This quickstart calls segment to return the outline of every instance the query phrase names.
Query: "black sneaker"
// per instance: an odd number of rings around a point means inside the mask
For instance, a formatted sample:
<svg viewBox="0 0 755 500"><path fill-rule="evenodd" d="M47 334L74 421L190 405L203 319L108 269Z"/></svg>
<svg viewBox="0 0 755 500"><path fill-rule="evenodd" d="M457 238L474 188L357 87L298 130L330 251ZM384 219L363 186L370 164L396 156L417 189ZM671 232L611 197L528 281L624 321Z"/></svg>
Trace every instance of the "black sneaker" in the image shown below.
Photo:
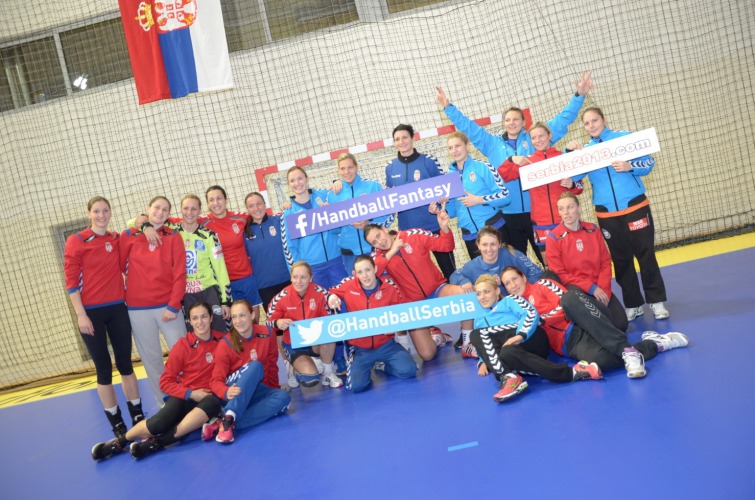
<svg viewBox="0 0 755 500"><path fill-rule="evenodd" d="M127 429L121 413L120 408L118 408L116 413L117 414L113 415L106 410L104 412L111 426L113 434L116 438L120 438L125 436Z"/></svg>
<svg viewBox="0 0 755 500"><path fill-rule="evenodd" d="M135 405L130 402L127 402L129 412L132 419L132 426L145 419L145 415L142 409L141 403Z"/></svg>
<svg viewBox="0 0 755 500"><path fill-rule="evenodd" d="M454 344L454 348L457 349L461 349L463 345L463 334L460 334L459 338L458 339Z"/></svg>
<svg viewBox="0 0 755 500"><path fill-rule="evenodd" d="M127 442L124 437L117 437L105 442L101 442L94 445L91 452L93 460L103 460L113 455L113 454L122 452Z"/></svg>
<svg viewBox="0 0 755 500"><path fill-rule="evenodd" d="M134 459L139 459L144 457L161 449L161 447L157 440L153 437L150 437L145 440L141 442L135 442L131 443L129 451L131 455Z"/></svg>

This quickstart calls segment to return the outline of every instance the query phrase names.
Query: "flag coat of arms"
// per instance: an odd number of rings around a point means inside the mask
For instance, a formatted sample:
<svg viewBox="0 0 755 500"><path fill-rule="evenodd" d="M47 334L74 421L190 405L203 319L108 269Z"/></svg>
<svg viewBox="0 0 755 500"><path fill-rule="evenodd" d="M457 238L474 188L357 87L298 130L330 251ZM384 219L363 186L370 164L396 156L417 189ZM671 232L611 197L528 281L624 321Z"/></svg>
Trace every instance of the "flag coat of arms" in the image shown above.
<svg viewBox="0 0 755 500"><path fill-rule="evenodd" d="M190 93L229 89L233 86L231 68L223 22L220 0L118 0L138 96L140 105L162 99L183 97Z"/></svg>

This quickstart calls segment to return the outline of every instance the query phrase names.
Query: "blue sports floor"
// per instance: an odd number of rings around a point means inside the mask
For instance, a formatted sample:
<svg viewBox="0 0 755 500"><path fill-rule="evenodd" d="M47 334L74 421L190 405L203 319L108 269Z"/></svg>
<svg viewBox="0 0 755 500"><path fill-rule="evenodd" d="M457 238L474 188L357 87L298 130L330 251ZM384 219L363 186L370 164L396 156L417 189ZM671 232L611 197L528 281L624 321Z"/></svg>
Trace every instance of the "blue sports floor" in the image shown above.
<svg viewBox="0 0 755 500"><path fill-rule="evenodd" d="M493 403L494 379L476 377L475 364L447 346L436 361L426 363L419 379L407 381L374 376L374 388L357 396L342 389L293 390L293 411L239 435L234 444L203 443L196 433L183 443L136 462L126 452L96 464L89 455L93 443L112 437L94 390L0 409L0 499L241 498L413 499L422 498L547 498L578 497L621 499L652 498L755 499L755 384L751 368L755 359L755 248L663 268L673 318L656 322L649 313L630 325L630 341L638 341L642 330L681 331L690 337L690 347L664 353L647 363L648 377L631 381L621 369L606 374L606 380L560 385L529 377L529 388L516 399L500 405ZM141 381L143 394L150 394L145 381Z"/></svg>

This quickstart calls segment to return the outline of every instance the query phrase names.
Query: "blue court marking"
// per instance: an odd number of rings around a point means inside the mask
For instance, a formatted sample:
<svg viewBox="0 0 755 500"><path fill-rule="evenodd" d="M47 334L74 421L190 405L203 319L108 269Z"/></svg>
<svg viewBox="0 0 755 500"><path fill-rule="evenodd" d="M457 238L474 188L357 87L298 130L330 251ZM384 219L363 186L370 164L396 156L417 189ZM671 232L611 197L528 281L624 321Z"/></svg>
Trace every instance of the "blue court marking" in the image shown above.
<svg viewBox="0 0 755 500"><path fill-rule="evenodd" d="M450 452L459 450L472 447L478 446L478 442L476 441L472 441L474 442L470 442L458 445L448 447L448 451Z"/></svg>

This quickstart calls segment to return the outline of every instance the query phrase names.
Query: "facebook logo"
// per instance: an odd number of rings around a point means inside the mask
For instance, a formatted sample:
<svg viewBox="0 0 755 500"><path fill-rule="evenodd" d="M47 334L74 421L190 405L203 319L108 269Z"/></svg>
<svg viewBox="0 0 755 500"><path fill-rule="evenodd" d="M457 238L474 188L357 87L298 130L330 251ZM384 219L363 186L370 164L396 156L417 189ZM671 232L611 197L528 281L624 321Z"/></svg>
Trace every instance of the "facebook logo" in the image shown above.
<svg viewBox="0 0 755 500"><path fill-rule="evenodd" d="M296 229L299 230L302 237L306 236L306 229L307 225L306 220L306 213L302 213L298 216L296 225L295 226Z"/></svg>

